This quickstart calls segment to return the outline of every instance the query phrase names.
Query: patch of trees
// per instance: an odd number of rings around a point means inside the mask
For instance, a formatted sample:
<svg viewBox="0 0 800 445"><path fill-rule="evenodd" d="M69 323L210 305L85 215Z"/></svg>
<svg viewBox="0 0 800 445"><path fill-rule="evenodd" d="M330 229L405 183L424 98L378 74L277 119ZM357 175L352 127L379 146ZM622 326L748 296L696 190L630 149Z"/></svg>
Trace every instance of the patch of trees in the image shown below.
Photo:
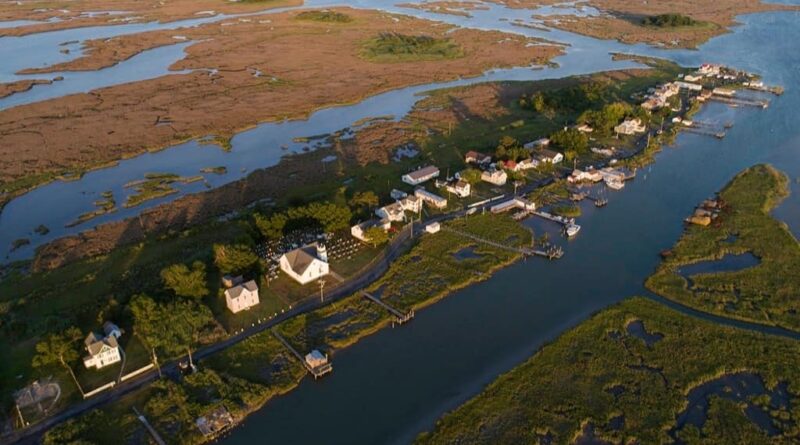
<svg viewBox="0 0 800 445"><path fill-rule="evenodd" d="M249 270L257 263L258 257L253 251L250 245L244 244L213 244L214 262L218 269L225 274L240 274Z"/></svg>
<svg viewBox="0 0 800 445"><path fill-rule="evenodd" d="M518 140L509 136L503 136L498 143L495 151L495 155L498 159L516 161L529 158L530 154L528 150L526 150Z"/></svg>
<svg viewBox="0 0 800 445"><path fill-rule="evenodd" d="M574 158L575 154L585 153L589 147L588 135L573 128L565 128L551 135L550 138L551 143L563 149L567 158Z"/></svg>
<svg viewBox="0 0 800 445"><path fill-rule="evenodd" d="M270 239L276 239L282 237L286 232L311 226L320 226L324 231L329 232L346 229L350 226L352 215L350 208L330 203L312 203L305 206L291 208L285 211L267 216L256 213L254 217L255 225L264 237ZM362 194L359 205L372 204L371 197Z"/></svg>
<svg viewBox="0 0 800 445"><path fill-rule="evenodd" d="M606 105L597 110L588 110L582 113L577 122L585 123L591 125L595 132L601 135L609 135L613 133L613 128L621 122L625 117L633 114L633 107L629 104L622 102L615 102Z"/></svg>
<svg viewBox="0 0 800 445"><path fill-rule="evenodd" d="M642 24L646 26L665 27L671 27L692 26L698 24L699 22L691 18L691 17L675 13L669 13L667 14L662 14L653 16L649 16L642 19Z"/></svg>
<svg viewBox="0 0 800 445"><path fill-rule="evenodd" d="M528 96L523 95L518 102L522 108L531 109L552 119L559 113L568 112L576 112L595 107L610 98L609 82L586 82L578 85L552 90L538 91Z"/></svg>
<svg viewBox="0 0 800 445"><path fill-rule="evenodd" d="M208 307L190 300L182 300L165 303L157 302L147 295L137 295L132 298L128 308L134 321L134 333L150 348L154 348L170 356L176 356L181 354L201 342L206 335L214 331L217 323Z"/></svg>
<svg viewBox="0 0 800 445"><path fill-rule="evenodd" d="M192 265L191 269L185 264L180 263L169 266L163 269L160 274L165 287L173 292L178 296L192 298L198 300L209 294L206 281L206 267L204 263L200 261L195 261Z"/></svg>

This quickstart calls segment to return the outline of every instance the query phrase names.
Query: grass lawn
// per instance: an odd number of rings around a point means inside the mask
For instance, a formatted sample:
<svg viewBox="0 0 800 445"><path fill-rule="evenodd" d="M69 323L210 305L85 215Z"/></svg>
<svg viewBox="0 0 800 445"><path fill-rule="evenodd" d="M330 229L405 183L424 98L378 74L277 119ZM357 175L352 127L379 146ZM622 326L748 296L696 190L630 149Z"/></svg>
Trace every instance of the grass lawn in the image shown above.
<svg viewBox="0 0 800 445"><path fill-rule="evenodd" d="M540 443L571 444L589 427L598 439L612 443L672 443L670 433L690 444L713 443L796 443L800 436L796 423L800 416L796 390L800 382L800 342L722 326L687 316L646 298L632 298L603 311L566 333L522 364L500 377L480 394L438 421L434 430L417 437L418 444ZM687 408L687 394L704 383L733 379L747 374L755 387L764 382L764 393L738 400L730 388L710 395L709 419L698 427L690 425L676 429L676 416ZM745 409L759 411L778 427L779 435L770 437L745 415ZM788 382L790 404L773 401L764 395ZM637 321L642 323L651 346L630 325Z"/></svg>
<svg viewBox="0 0 800 445"><path fill-rule="evenodd" d="M647 288L666 297L697 309L729 317L799 330L800 290L800 245L785 225L768 214L788 193L788 178L768 165L756 165L739 174L719 193L726 206L717 220L708 227L690 226L672 249L672 253L646 282ZM739 254L749 252L760 259L759 264L742 270L694 275L691 286L678 270L681 266L708 260L717 260L728 254Z"/></svg>

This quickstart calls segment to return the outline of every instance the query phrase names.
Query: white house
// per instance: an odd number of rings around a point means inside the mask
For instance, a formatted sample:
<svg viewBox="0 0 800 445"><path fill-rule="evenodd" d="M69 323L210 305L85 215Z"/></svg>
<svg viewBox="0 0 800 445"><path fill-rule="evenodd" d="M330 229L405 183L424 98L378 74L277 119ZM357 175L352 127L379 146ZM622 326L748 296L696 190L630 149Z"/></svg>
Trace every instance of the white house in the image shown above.
<svg viewBox="0 0 800 445"><path fill-rule="evenodd" d="M698 92L702 90L702 85L689 82L677 81L676 80L675 85L681 89L686 89L686 90Z"/></svg>
<svg viewBox="0 0 800 445"><path fill-rule="evenodd" d="M431 179L435 178L439 176L440 172L438 168L434 166L427 166L408 173L402 176L402 181L408 184L413 185L418 185L423 183Z"/></svg>
<svg viewBox="0 0 800 445"><path fill-rule="evenodd" d="M646 131L646 127L642 123L640 119L637 118L633 119L627 119L620 124L614 127L615 132L621 134L628 135L632 135L638 133L642 133Z"/></svg>
<svg viewBox="0 0 800 445"><path fill-rule="evenodd" d="M366 236L366 232L370 229L374 227L378 227L386 231L390 230L391 224L388 219L376 220L378 219L372 219L355 225L351 227L351 232L352 236L360 240L365 242L369 242L371 240Z"/></svg>
<svg viewBox="0 0 800 445"><path fill-rule="evenodd" d="M535 211L535 204L529 200L519 197L514 197L510 199L497 204L491 207L490 210L493 213L502 213L508 211L512 209L517 208L527 211Z"/></svg>
<svg viewBox="0 0 800 445"><path fill-rule="evenodd" d="M497 169L495 170L491 170L483 171L481 175L481 180L492 184L500 186L504 185L507 181L507 173L502 170Z"/></svg>
<svg viewBox="0 0 800 445"><path fill-rule="evenodd" d="M88 355L82 360L86 368L93 368L100 369L104 367L121 361L121 357L120 348L117 339L116 333L122 334L117 327L116 332L111 331L104 337L92 332L87 336L84 342Z"/></svg>
<svg viewBox="0 0 800 445"><path fill-rule="evenodd" d="M442 229L439 222L432 222L425 226L425 231L428 233L433 234L438 232Z"/></svg>
<svg viewBox="0 0 800 445"><path fill-rule="evenodd" d="M445 198L430 192L422 188L415 189L415 196L429 205L436 208L443 208L447 206L447 199Z"/></svg>
<svg viewBox="0 0 800 445"><path fill-rule="evenodd" d="M405 217L404 209L400 202L396 202L379 208L375 210L375 213L379 218L387 220L391 222L396 222L403 221Z"/></svg>
<svg viewBox="0 0 800 445"><path fill-rule="evenodd" d="M546 149L541 149L535 157L539 162L554 164L562 162L564 158L563 154L558 152Z"/></svg>
<svg viewBox="0 0 800 445"><path fill-rule="evenodd" d="M529 159L524 159L518 162L517 165L517 169L520 171L529 170L538 167L539 163L539 161L535 159L531 158L527 158Z"/></svg>
<svg viewBox="0 0 800 445"><path fill-rule="evenodd" d="M327 355L322 353L318 350L315 349L305 356L305 360L308 365L312 368L316 368L324 365L328 363L328 359Z"/></svg>
<svg viewBox="0 0 800 445"><path fill-rule="evenodd" d="M592 168L583 171L575 169L568 178L568 182L572 183L585 182L583 181L594 182L599 182L603 180L604 176L598 171Z"/></svg>
<svg viewBox="0 0 800 445"><path fill-rule="evenodd" d="M251 280L225 290L224 294L225 296L227 308L234 314L250 308L259 304L259 298L258 287L255 281Z"/></svg>
<svg viewBox="0 0 800 445"><path fill-rule="evenodd" d="M461 198L469 197L471 193L471 186L469 182L462 180L457 181L446 186L446 190L451 193L452 193Z"/></svg>
<svg viewBox="0 0 800 445"><path fill-rule="evenodd" d="M329 273L329 266L327 257L327 253L323 245L317 243L313 243L288 252L281 256L280 261L280 267L285 273L303 285L313 281Z"/></svg>

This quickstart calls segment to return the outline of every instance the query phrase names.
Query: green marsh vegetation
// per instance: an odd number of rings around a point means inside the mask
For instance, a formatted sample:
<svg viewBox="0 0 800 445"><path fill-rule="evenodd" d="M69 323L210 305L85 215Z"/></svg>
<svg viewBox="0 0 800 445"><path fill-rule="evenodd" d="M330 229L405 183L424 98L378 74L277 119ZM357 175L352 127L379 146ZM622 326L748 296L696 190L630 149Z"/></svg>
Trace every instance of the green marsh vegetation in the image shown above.
<svg viewBox="0 0 800 445"><path fill-rule="evenodd" d="M719 197L725 206L716 222L707 227L690 226L646 284L649 289L677 302L704 311L724 316L796 330L800 330L800 302L797 298L800 289L800 245L783 222L774 219L769 213L788 193L788 178L771 166L757 165L739 174L720 192ZM760 259L759 265L736 271L691 275L692 286L680 273L679 267L707 260L718 260L729 254L751 253Z"/></svg>
<svg viewBox="0 0 800 445"><path fill-rule="evenodd" d="M170 195L179 192L172 185L176 183L186 184L203 180L203 176L182 177L176 174L168 173L147 173L144 180L133 181L125 185L126 188L131 188L137 192L129 196L123 206L127 208L137 206L147 201Z"/></svg>
<svg viewBox="0 0 800 445"><path fill-rule="evenodd" d="M340 12L327 10L318 10L316 11L306 11L299 13L295 18L299 20L307 20L331 23L348 23L354 20L352 17L346 14Z"/></svg>
<svg viewBox="0 0 800 445"><path fill-rule="evenodd" d="M570 444L588 422L597 438L614 443L671 443L670 430L676 427L676 416L687 408L687 393L699 385L731 373L748 372L761 378L768 390L787 382L791 388L800 383L800 342L724 326L684 315L649 299L632 298L599 313L543 348L526 362L500 377L480 394L438 421L434 430L418 437L418 444L543 443ZM708 419L701 429L689 425L673 433L690 444L710 443L708 439L723 436L699 437L703 434L718 434L720 427L745 434L730 443L791 443L800 437L796 424L800 417L800 406L792 389L790 408L767 405L762 410L774 423L785 426L779 435L771 437L745 417L741 403L733 406L713 400ZM649 346L643 339L628 330L632 321L641 321L647 334L661 336ZM612 420L620 418L622 425L615 429Z"/></svg>
<svg viewBox="0 0 800 445"><path fill-rule="evenodd" d="M376 62L390 62L436 60L460 58L464 56L463 48L449 38L440 38L424 35L408 35L390 32L384 32L374 38L367 40L362 46L361 56L368 60Z"/></svg>
<svg viewBox="0 0 800 445"><path fill-rule="evenodd" d="M667 14L663 14L645 17L641 20L642 25L664 28L695 26L704 22L697 21L690 17L685 15L674 13L669 13Z"/></svg>

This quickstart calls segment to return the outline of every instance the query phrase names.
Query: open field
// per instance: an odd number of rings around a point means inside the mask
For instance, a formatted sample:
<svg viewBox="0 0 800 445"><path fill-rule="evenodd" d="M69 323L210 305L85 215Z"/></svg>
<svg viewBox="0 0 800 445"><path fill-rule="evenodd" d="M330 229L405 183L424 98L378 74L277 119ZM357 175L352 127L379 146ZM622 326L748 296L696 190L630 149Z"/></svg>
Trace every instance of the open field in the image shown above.
<svg viewBox="0 0 800 445"><path fill-rule="evenodd" d="M224 138L263 122L303 117L320 108L355 102L378 93L411 85L479 75L488 69L541 63L562 52L558 46L527 46L531 39L499 32L458 29L424 20L364 10L337 9L352 19L349 23L296 19L297 13L291 12L251 17L245 21L224 21L181 30L182 35L197 42L187 47L186 57L171 66L172 71L190 71L35 103L0 111L0 136L6 143L2 147L19 147L0 152L0 187L6 200L60 174L77 174L133 156L211 134ZM76 60L47 68L51 70L94 70L117 63L147 49L176 42L170 29L89 42L86 54ZM361 57L365 44L385 32L442 39L445 35L459 57L430 60L417 58L376 62ZM166 120L170 125L157 124Z"/></svg>
<svg viewBox="0 0 800 445"><path fill-rule="evenodd" d="M792 443L798 439L797 419L800 414L797 403L797 386L800 382L799 361L800 345L797 341L726 327L687 316L645 298L632 298L603 311L563 335L522 364L500 377L479 395L439 420L434 430L418 437L418 444L536 443L571 444L595 437L593 443L669 443L678 438L689 444L711 443L703 440L714 437L714 443ZM694 409L711 406L695 425L681 418L688 408Z"/></svg>
<svg viewBox="0 0 800 445"><path fill-rule="evenodd" d="M800 305L796 297L800 290L800 276L795 272L800 266L800 245L783 222L775 220L769 213L788 193L788 178L770 166L757 165L739 174L718 194L725 206L717 220L707 227L690 226L655 273L646 282L648 289L687 306L724 316L800 330L800 320L797 315ZM738 255L750 253L758 257L758 264L744 269L701 274L684 277L681 273L681 267L702 262L721 260L727 255Z"/></svg>

